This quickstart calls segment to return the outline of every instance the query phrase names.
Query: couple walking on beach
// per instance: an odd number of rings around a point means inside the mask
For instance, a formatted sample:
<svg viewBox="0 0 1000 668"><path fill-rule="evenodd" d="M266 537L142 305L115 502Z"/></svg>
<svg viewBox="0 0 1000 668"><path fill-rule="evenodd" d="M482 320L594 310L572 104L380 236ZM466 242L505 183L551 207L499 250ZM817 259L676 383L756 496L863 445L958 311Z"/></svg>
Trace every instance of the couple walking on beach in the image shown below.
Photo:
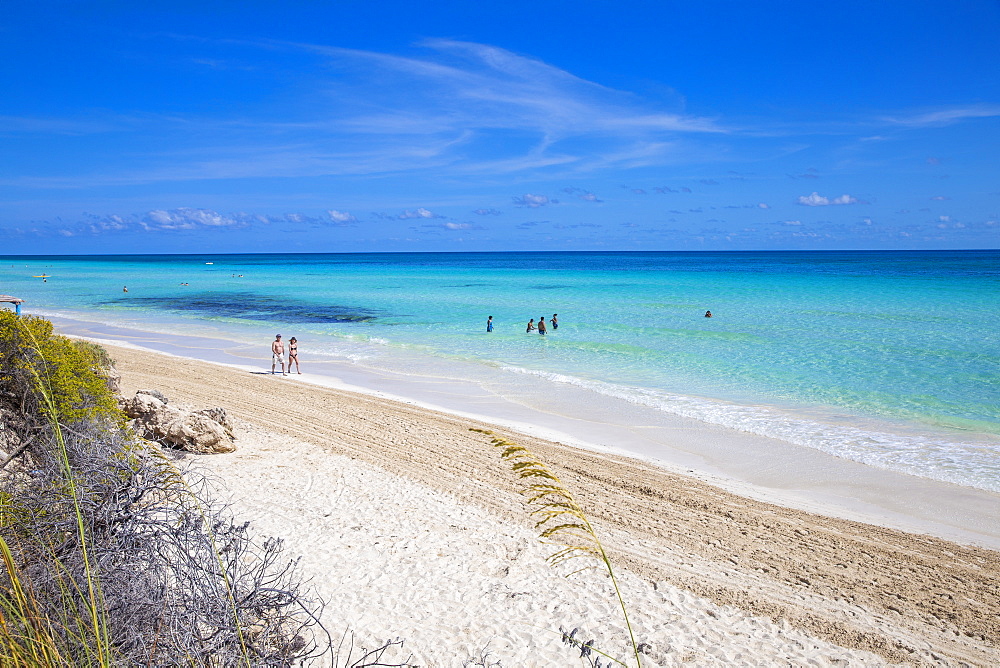
<svg viewBox="0 0 1000 668"><path fill-rule="evenodd" d="M286 376L291 372L292 364L294 363L298 374L301 375L297 353L297 340L294 336L289 340L288 349L287 372L284 354L285 349L281 334L277 334L271 346L272 354L272 366L271 373L274 374L276 366L281 366L282 375Z"/></svg>

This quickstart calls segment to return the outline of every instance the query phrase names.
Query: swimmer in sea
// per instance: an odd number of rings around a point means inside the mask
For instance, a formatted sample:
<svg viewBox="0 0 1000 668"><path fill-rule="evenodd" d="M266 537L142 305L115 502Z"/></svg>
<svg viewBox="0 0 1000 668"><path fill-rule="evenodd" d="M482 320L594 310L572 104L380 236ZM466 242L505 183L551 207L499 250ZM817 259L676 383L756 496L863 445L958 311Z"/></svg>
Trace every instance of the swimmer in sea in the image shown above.
<svg viewBox="0 0 1000 668"><path fill-rule="evenodd" d="M713 316L710 310L708 312L707 310L704 317L709 318L713 317Z"/></svg>
<svg viewBox="0 0 1000 668"><path fill-rule="evenodd" d="M546 336L546 325L544 317L540 317L537 328L539 335Z"/></svg>
<svg viewBox="0 0 1000 668"><path fill-rule="evenodd" d="M493 317L492 315L488 316L486 331L488 332L492 332L493 330Z"/></svg>
<svg viewBox="0 0 1000 668"><path fill-rule="evenodd" d="M527 325L526 333L529 333L536 329L534 322L534 318L530 319Z"/></svg>
<svg viewBox="0 0 1000 668"><path fill-rule="evenodd" d="M557 330L558 328L557 314L553 314L550 320L551 325L553 330Z"/></svg>

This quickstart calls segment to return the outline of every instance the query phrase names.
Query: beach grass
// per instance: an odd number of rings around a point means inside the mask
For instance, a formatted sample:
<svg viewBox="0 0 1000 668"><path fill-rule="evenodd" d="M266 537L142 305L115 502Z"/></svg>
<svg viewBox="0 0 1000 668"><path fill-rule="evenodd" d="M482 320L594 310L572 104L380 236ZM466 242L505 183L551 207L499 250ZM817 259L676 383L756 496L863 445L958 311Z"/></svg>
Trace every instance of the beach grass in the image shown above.
<svg viewBox="0 0 1000 668"><path fill-rule="evenodd" d="M512 441L496 436L489 430L470 427L470 431L492 436L491 445L501 449L501 458L509 463L513 472L521 483L520 493L527 498L526 503L533 508L530 513L536 519L535 527L541 539L554 543L559 548L547 558L550 565L557 566L576 559L594 560L605 569L611 580L629 635L637 668L641 668L640 652L612 563L589 519L570 491L548 466L529 449ZM563 631L563 641L580 649L584 657L594 650L620 665L625 663L575 639L575 631L567 633ZM590 564L567 575L567 577L594 565Z"/></svg>

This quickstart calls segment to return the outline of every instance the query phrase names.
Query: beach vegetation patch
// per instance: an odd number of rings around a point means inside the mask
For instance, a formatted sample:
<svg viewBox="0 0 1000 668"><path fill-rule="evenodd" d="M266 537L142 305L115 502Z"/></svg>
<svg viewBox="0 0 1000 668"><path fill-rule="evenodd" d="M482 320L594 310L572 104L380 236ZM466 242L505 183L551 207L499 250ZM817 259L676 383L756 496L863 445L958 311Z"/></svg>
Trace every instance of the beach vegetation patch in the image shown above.
<svg viewBox="0 0 1000 668"><path fill-rule="evenodd" d="M4 412L5 421L31 421L33 429L52 420L65 424L83 419L102 418L118 422L122 420L115 395L109 387L108 374L113 364L104 349L88 342L78 341L54 334L52 324L43 318L32 316L21 316L5 311L0 313L0 411Z"/></svg>
<svg viewBox="0 0 1000 668"><path fill-rule="evenodd" d="M163 665L290 666L332 654L332 641L317 619L323 605L306 593L294 560L283 559L281 540L254 538L247 524L234 520L224 506L208 501L204 480L179 470L158 446L135 436L124 424L101 370L111 362L103 351L53 334L51 324L39 318L0 315L0 615L0 666L64 666Z"/></svg>
<svg viewBox="0 0 1000 668"><path fill-rule="evenodd" d="M255 540L246 524L232 519L221 506L205 501L203 482L181 473L157 446L136 439L123 430L109 430L104 422L78 421L41 439L0 477L4 502L0 516L0 540L5 566L0 572L0 665L290 665L325 652L331 643L316 620L319 605L304 595L297 574L297 561L284 560L279 539Z"/></svg>

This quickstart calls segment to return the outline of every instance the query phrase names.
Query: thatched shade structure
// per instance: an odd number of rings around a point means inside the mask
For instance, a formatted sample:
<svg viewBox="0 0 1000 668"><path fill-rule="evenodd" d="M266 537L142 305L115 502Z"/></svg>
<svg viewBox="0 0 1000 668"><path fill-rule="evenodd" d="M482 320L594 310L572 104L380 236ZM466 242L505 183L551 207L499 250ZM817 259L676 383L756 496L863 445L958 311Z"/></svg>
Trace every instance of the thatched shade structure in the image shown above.
<svg viewBox="0 0 1000 668"><path fill-rule="evenodd" d="M20 315L20 306L25 300L7 295L0 295L0 303L11 303L15 305L16 314Z"/></svg>

